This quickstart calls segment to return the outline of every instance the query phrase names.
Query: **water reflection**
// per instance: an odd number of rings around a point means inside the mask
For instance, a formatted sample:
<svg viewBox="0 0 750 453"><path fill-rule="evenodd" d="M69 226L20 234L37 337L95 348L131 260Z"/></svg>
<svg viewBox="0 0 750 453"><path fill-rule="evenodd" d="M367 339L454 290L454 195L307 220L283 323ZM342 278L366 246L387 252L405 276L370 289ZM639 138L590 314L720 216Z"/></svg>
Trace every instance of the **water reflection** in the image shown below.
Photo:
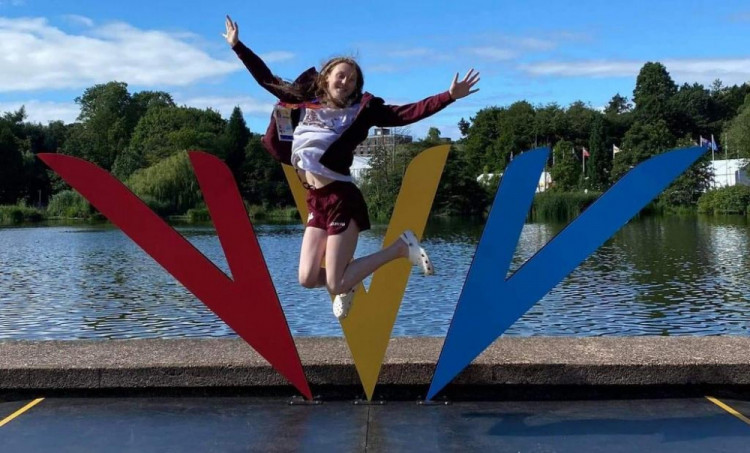
<svg viewBox="0 0 750 453"><path fill-rule="evenodd" d="M584 262L508 330L507 335L586 336L629 335L747 335L750 315L750 263L747 257L749 229L745 218L651 218L632 221ZM233 332L199 301L118 230L110 227L80 225L0 229L0 338L25 339L213 337L234 336ZM484 225L478 222L432 219L427 228L424 242L437 266L437 278L426 278L413 271L392 335L397 336L440 336L446 333ZM323 289L309 290L298 286L296 268L303 230L299 224L256 226L258 238L294 336L341 336L341 329L330 311L330 300ZM524 226L509 272L514 272L562 229L562 224L533 223ZM210 226L182 226L177 229L224 272L230 273L217 237ZM386 226L378 225L361 236L357 257L380 249Z"/></svg>

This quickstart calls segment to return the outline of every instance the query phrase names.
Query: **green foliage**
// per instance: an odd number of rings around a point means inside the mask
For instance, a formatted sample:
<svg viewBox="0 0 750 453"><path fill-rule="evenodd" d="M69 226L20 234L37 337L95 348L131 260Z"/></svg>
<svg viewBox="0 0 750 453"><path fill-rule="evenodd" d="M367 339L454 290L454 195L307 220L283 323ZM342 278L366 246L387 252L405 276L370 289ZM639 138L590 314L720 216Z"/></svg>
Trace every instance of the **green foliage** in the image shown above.
<svg viewBox="0 0 750 453"><path fill-rule="evenodd" d="M478 183L475 176L469 173L463 153L452 145L440 183L435 198L432 211L440 215L478 216L483 214L490 201L490 194L487 189ZM494 195L495 190L491 190Z"/></svg>
<svg viewBox="0 0 750 453"><path fill-rule="evenodd" d="M21 195L23 172L23 155L19 147L19 143L10 126L11 125L4 121L0 123L0 203L7 204L11 204L16 203Z"/></svg>
<svg viewBox="0 0 750 453"><path fill-rule="evenodd" d="M735 185L708 191L699 198L697 204L698 208L698 212L708 214L748 214L750 207L750 187L742 185Z"/></svg>
<svg viewBox="0 0 750 453"><path fill-rule="evenodd" d="M552 103L545 106L536 108L536 113L534 127L535 131L534 142L540 144L552 144L562 139L567 135L568 123L565 110L555 103Z"/></svg>
<svg viewBox="0 0 750 453"><path fill-rule="evenodd" d="M478 187L475 180L481 173L502 173L513 156L538 145L557 145L553 174L555 190L604 190L632 167L655 154L677 146L691 145L701 135L706 138L713 134L727 157L750 157L750 84L725 87L719 80L707 87L697 84L676 85L662 63L650 62L641 67L631 100L616 93L601 114L579 100L565 108L553 103L534 107L522 99L507 106L487 106L458 125L464 139L451 151L435 202L436 212L448 215L469 215L487 210L496 186ZM126 83L112 82L88 87L76 100L81 109L77 123L68 124L58 121L46 125L27 123L24 108L0 115L0 203L43 203L55 194L70 188L35 156L40 152L60 152L86 159L111 171L124 182L141 169L151 167L186 149L201 149L225 159L237 179L243 196L259 209L259 215L294 204L280 165L262 149L259 136L251 137L238 107L227 122L215 111L176 106L169 93L158 91L129 92ZM421 142L388 150L375 161L375 168L362 187L376 217L389 216L407 163L419 150L442 142L439 129L433 128ZM659 197L657 205L667 209L692 206L708 184L708 167L705 159L682 176ZM188 190L184 202L145 192L144 197L162 213L189 208L196 195ZM586 162L586 175L581 175L581 148L586 146L592 155ZM612 160L612 144L623 150ZM565 155L568 145L576 154Z"/></svg>
<svg viewBox="0 0 750 453"><path fill-rule="evenodd" d="M385 219L390 218L402 182L403 176L409 161L421 150L422 145L416 144L411 144L412 146L399 145L394 148L386 147L378 147L374 149L370 162L370 168L363 177L360 188L367 203L370 214L377 219Z"/></svg>
<svg viewBox="0 0 750 453"><path fill-rule="evenodd" d="M202 201L196 177L191 166L187 152L183 151L175 154L150 167L135 172L126 180L126 185L154 211L163 216L175 214L182 214Z"/></svg>
<svg viewBox="0 0 750 453"><path fill-rule="evenodd" d="M554 155L553 160L554 163L550 169L550 173L553 183L550 190L554 192L566 192L574 190L578 187L582 166L576 158L572 143L561 139L554 147L553 151Z"/></svg>
<svg viewBox="0 0 750 453"><path fill-rule="evenodd" d="M64 190L52 196L47 207L47 216L52 217L74 219L81 219L90 218L94 212L92 207L85 198L75 191L71 190Z"/></svg>
<svg viewBox="0 0 750 453"><path fill-rule="evenodd" d="M612 165L612 160L611 145L608 145L606 131L606 121L603 115L597 114L594 118L588 142L588 150L591 156L587 159L586 166L586 175L589 179L584 187L602 191L606 189L609 185L609 170Z"/></svg>
<svg viewBox="0 0 750 453"><path fill-rule="evenodd" d="M128 150L129 158L136 162L141 162L146 166L151 166L162 160L182 150L201 150L223 157L219 139L225 128L225 122L217 112L210 110L202 110L194 108L157 105L147 110L134 129Z"/></svg>
<svg viewBox="0 0 750 453"><path fill-rule="evenodd" d="M623 97L618 93L612 97L604 111L605 115L619 115L631 111L633 105L628 101L627 97Z"/></svg>
<svg viewBox="0 0 750 453"><path fill-rule="evenodd" d="M599 192L550 192L548 191L535 195L531 210L530 216L533 221L568 221L573 219L579 215L598 198L602 194Z"/></svg>
<svg viewBox="0 0 750 453"><path fill-rule="evenodd" d="M38 222L44 220L45 216L44 212L36 208L29 207L22 203L15 205L0 205L0 224L7 225L13 225L28 222Z"/></svg>
<svg viewBox="0 0 750 453"><path fill-rule="evenodd" d="M668 206L694 206L703 193L709 189L711 181L710 160L711 155L707 153L703 157L690 167L682 174L666 189L659 196L657 201ZM680 148L692 146L692 140L688 137L684 137L677 142L675 146Z"/></svg>
<svg viewBox="0 0 750 453"><path fill-rule="evenodd" d="M636 106L635 111L636 119L642 122L649 123L661 120L666 121L672 117L673 111L670 101L677 91L677 87L663 64L656 62L647 62L641 69L637 77L633 95L633 100Z"/></svg>
<svg viewBox="0 0 750 453"><path fill-rule="evenodd" d="M611 182L613 183L635 166L653 156L673 147L675 140L668 128L665 120L660 119L652 122L645 122L637 120L628 131L625 136L620 147L623 150L614 157L611 173Z"/></svg>
<svg viewBox="0 0 750 453"><path fill-rule="evenodd" d="M577 101L570 105L566 112L567 122L567 130L565 135L567 140L573 141L576 146L587 146L589 141L592 126L595 120L600 114L586 105L581 101Z"/></svg>
<svg viewBox="0 0 750 453"><path fill-rule="evenodd" d="M273 208L295 205L281 164L273 159L263 147L260 135L252 135L245 149L245 157L241 167L238 182L242 196L251 204L257 204Z"/></svg>
<svg viewBox="0 0 750 453"><path fill-rule="evenodd" d="M211 218L208 209L205 207L198 207L196 208L192 208L188 210L186 214L189 222L194 223L203 223L210 222Z"/></svg>
<svg viewBox="0 0 750 453"><path fill-rule="evenodd" d="M750 157L750 95L747 95L744 103L741 107L737 115L729 124L727 130L727 145L730 147L732 156L736 156L746 158Z"/></svg>
<svg viewBox="0 0 750 453"><path fill-rule="evenodd" d="M245 159L245 150L250 140L251 134L247 127L240 108L235 106L228 122L222 138L222 151L225 156L225 162L231 170L236 179L239 179L242 171L242 165Z"/></svg>
<svg viewBox="0 0 750 453"><path fill-rule="evenodd" d="M108 170L112 168L118 153L128 146L129 139L137 120L132 104L132 100L127 88L127 84L122 82L108 82L110 83L96 85L85 90L82 96L75 98L81 109L76 127L71 128L65 142L65 152L88 160Z"/></svg>
<svg viewBox="0 0 750 453"><path fill-rule="evenodd" d="M672 133L676 136L682 136L697 132L699 134L707 136L718 131L712 125L712 119L715 118L718 107L716 102L709 91L699 84L696 83L692 85L685 84L680 87L678 91L671 99L671 111L673 112L669 126Z"/></svg>

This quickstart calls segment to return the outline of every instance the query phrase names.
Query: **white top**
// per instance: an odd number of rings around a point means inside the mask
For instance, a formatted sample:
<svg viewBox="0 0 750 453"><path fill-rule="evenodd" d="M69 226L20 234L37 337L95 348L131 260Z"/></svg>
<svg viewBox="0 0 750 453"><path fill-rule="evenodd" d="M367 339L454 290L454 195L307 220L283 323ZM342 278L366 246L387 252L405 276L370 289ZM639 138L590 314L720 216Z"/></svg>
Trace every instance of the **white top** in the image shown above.
<svg viewBox="0 0 750 453"><path fill-rule="evenodd" d="M352 176L340 174L331 170L320 163L320 158L332 143L338 139L341 135L353 122L359 109L359 103L346 108L321 108L315 109L303 108L300 114L301 119L293 134L291 163L295 167L331 179L352 182Z"/></svg>

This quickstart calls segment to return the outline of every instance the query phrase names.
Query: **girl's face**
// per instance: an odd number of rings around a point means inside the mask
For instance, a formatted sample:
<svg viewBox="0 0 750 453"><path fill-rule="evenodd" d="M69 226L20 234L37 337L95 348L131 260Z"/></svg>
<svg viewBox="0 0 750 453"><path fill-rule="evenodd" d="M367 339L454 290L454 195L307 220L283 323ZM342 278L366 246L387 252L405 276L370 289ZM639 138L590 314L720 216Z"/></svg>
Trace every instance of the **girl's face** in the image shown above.
<svg viewBox="0 0 750 453"><path fill-rule="evenodd" d="M326 88L330 98L340 105L346 105L349 98L356 88L357 80L357 76L355 68L348 63L342 62L333 67L326 78Z"/></svg>

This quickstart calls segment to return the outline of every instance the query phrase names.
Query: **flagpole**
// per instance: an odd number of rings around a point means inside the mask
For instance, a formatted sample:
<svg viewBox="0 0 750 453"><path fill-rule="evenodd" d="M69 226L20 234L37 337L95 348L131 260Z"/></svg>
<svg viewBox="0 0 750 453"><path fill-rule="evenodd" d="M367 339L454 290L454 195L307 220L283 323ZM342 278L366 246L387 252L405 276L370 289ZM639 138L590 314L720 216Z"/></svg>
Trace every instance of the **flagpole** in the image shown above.
<svg viewBox="0 0 750 453"><path fill-rule="evenodd" d="M582 174L585 179L585 160L586 158L582 151Z"/></svg>

